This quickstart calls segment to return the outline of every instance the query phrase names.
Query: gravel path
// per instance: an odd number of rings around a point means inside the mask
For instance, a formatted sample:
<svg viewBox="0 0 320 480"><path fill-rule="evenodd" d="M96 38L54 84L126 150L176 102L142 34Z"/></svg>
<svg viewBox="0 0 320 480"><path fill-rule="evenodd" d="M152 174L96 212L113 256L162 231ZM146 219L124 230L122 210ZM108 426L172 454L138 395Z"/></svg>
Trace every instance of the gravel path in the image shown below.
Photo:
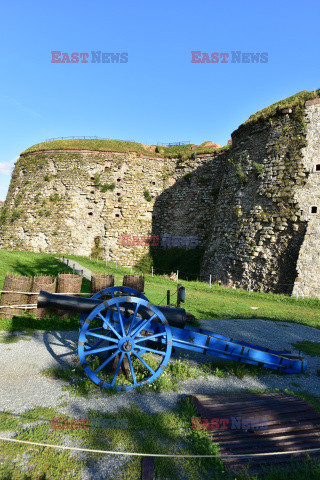
<svg viewBox="0 0 320 480"><path fill-rule="evenodd" d="M68 259L69 258L58 257L54 257L58 260L67 265L72 269L74 269L75 273L81 275L90 281L91 281L92 271L87 268L83 266L74 260Z"/></svg>
<svg viewBox="0 0 320 480"><path fill-rule="evenodd" d="M307 374L265 375L255 378L247 376L241 379L235 377L221 378L213 377L192 379L180 382L180 390L176 392L138 394L134 391L109 397L98 391L91 394L89 398L73 397L67 392L62 391L63 381L47 378L40 374L43 369L59 365L71 364L77 353L78 332L43 332L37 331L28 341L20 340L16 343L0 343L0 353L2 360L0 376L0 411L9 411L20 413L35 406L56 407L63 401L67 401L68 405L60 410L71 415L85 415L89 408L96 409L106 412L116 412L121 407L133 403L138 405L147 412L163 411L174 407L181 394L203 393L210 394L226 391L236 391L251 388L288 388L294 390L305 390L320 397L320 378L315 374L320 367L320 358L304 355L308 361ZM298 324L251 319L245 320L201 320L201 327L233 338L276 349L293 349L290 343L305 340L320 342L320 330ZM195 365L207 361L211 358L188 352L188 360ZM187 356L183 351L177 349L174 358Z"/></svg>

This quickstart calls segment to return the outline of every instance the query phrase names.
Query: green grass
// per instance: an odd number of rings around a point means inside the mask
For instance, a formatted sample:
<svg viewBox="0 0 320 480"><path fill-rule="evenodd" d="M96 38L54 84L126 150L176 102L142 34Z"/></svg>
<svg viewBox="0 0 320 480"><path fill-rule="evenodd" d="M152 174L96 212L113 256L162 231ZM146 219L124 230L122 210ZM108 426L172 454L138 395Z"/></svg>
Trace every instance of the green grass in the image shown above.
<svg viewBox="0 0 320 480"><path fill-rule="evenodd" d="M265 120L275 115L282 110L286 108L302 107L308 99L309 100L319 97L320 93L320 89L310 92L305 90L298 93L292 96L286 98L268 106L251 115L242 125L247 125L255 123L258 121Z"/></svg>
<svg viewBox="0 0 320 480"><path fill-rule="evenodd" d="M153 383L137 389L141 394L147 391L161 392L164 391L178 391L178 382L190 378L197 378L201 376L207 377L211 372L210 366L205 365L201 366L192 366L187 362L178 359L169 363L163 373ZM68 391L74 396L82 396L87 397L90 392L100 391L103 394L108 396L119 393L115 389L109 388L100 388L87 377L81 365L76 365L69 367L64 367L58 366L47 369L41 372L46 376L68 382L62 389ZM132 358L132 362L137 382L140 382L151 374L147 369L139 360ZM158 366L157 359L151 354L146 354L142 356L148 364L155 370ZM131 385L132 383L123 374L119 374L117 378L116 385ZM113 376L99 373L99 377L111 384Z"/></svg>
<svg viewBox="0 0 320 480"><path fill-rule="evenodd" d="M28 341L30 341L33 334L34 330L33 330L29 328L23 331L19 332L5 332L7 331L1 332L0 330L0 343L5 343L9 344L12 343L16 343L21 340Z"/></svg>
<svg viewBox="0 0 320 480"><path fill-rule="evenodd" d="M246 376L250 376L254 378L264 375L287 375L284 373L266 369L262 367L241 363L234 361L221 361L215 358L208 362L197 366L193 366L186 360L179 359L170 361L163 373L155 380L150 384L137 388L138 393L145 393L150 391L159 393L165 391L179 391L179 382L192 378L197 378L201 377L208 378L214 376L221 378L226 378L232 376L242 379ZM77 358L74 358L74 365L65 367L59 366L52 367L44 370L42 374L50 378L59 379L67 383L63 388L64 391L69 391L71 395L76 396L88 397L90 393L99 391L104 395L108 396L120 393L116 389L110 388L100 388L87 377ZM137 382L142 381L150 375L148 369L135 358L131 358ZM159 361L151 354L144 354L143 357L150 367L156 370L158 367ZM116 385L132 385L131 376L128 380L124 374L119 374L116 381ZM114 375L100 372L98 377L111 384ZM91 371L99 366L99 361L94 366L90 363Z"/></svg>
<svg viewBox="0 0 320 480"><path fill-rule="evenodd" d="M320 328L320 300L312 298L297 299L288 296L269 293L249 292L242 289L235 289L214 285L210 289L208 284L192 281L178 280L186 289L186 303L181 305L198 319L213 319L211 330L215 331L214 318L221 318L244 319L256 318L275 321L290 322L307 325L316 328ZM177 284L172 281L145 273L145 293L148 299L154 304L166 304L166 290L170 289L173 294L176 290ZM115 275L115 285L122 285L123 275L130 273L130 269L121 266L116 267L115 263L108 261L107 270L104 261L91 261L86 257L68 255L68 258L75 260L96 273L106 273ZM257 310L251 310L252 305L260 308ZM139 269L133 269L133 273L139 273Z"/></svg>
<svg viewBox="0 0 320 480"><path fill-rule="evenodd" d="M292 346L297 350L299 350L311 356L316 356L320 357L320 343L316 342L308 341L301 341L299 342L291 343Z"/></svg>
<svg viewBox="0 0 320 480"><path fill-rule="evenodd" d="M275 321L290 322L306 325L316 328L320 328L320 300L311 298L297 299L283 295L253 292L249 295L247 291L240 289L235 289L214 285L210 289L208 284L192 281L181 280L180 282L186 289L186 303L181 305L198 319L213 319L210 329L215 332L215 318L247 319L256 318ZM6 272L22 275L57 275L58 272L70 273L73 271L49 254L41 254L26 252L0 250L0 287L2 288ZM34 319L31 314L23 317L15 317L11 320L1 320L1 330L14 331L27 328L50 329L54 323L56 329L66 330L77 329L77 315L72 319L62 319L56 316L54 320ZM174 294L177 286L175 282L145 273L145 292L148 299L154 304L165 304L167 288ZM115 274L115 285L122 285L123 275L131 273L130 268L121 267L112 262L108 262L107 269L104 261L89 260L89 258L80 256L67 256L96 273L102 273ZM82 292L90 292L90 283L83 278ZM251 310L252 306L259 307L259 310ZM133 273L139 273L139 269L133 269Z"/></svg>
<svg viewBox="0 0 320 480"><path fill-rule="evenodd" d="M113 140L85 139L67 139L65 140L55 140L46 142L42 142L34 145L22 152L24 154L32 152L47 150L83 150L108 151L121 152L125 153L134 152L145 155L151 154L150 151L144 149L141 143Z"/></svg>
<svg viewBox="0 0 320 480"><path fill-rule="evenodd" d="M188 145L168 147L158 147L156 152L151 151L143 147L142 143L116 140L82 139L68 139L64 140L56 140L38 143L32 146L21 153L24 155L33 152L52 150L84 150L103 151L125 153L130 153L134 152L141 155L152 157L179 158L185 159L192 158L197 154L212 153L219 153L229 149L229 146L217 148L207 147L201 145L195 150L191 149L191 144Z"/></svg>
<svg viewBox="0 0 320 480"><path fill-rule="evenodd" d="M80 416L90 420L87 428L71 428L71 418L58 412L57 409L43 408L34 409L20 416L10 413L0 414L0 431L17 431L17 439L61 445L65 435L77 441L86 448L106 450L105 449L151 453L202 454L218 454L218 448L210 440L207 432L191 429L191 417L194 413L194 408L187 399L182 399L174 411L159 413L143 413L136 405L123 408L116 414L106 414L91 409ZM87 454L84 460L78 460L69 453L44 447L31 447L27 445L19 445L8 442L0 442L1 450L0 479L21 479L20 455L28 453L31 457L23 463L30 480L38 479L40 475L45 475L47 479L56 480L72 478L81 479L81 471L84 467L105 458L103 454ZM219 475L224 474L224 468L220 459L181 459L155 458L156 479L175 479L181 469L190 478L205 479L214 472ZM141 480L141 457L131 457L120 461L121 467L116 473L116 477L128 480ZM102 422L109 419L116 421L111 428L95 428L98 422L93 423L96 418ZM66 428L60 429L52 429L52 417L60 417ZM36 426L24 428L26 422L42 421ZM115 478L115 473L111 471L106 478ZM121 428L125 420L127 428Z"/></svg>
<svg viewBox="0 0 320 480"><path fill-rule="evenodd" d="M191 417L198 416L198 412L186 397L182 397L174 410L160 413L151 413L143 412L136 406L131 405L120 409L117 414L105 413L91 409L79 413L78 419L61 414L58 409L38 407L19 415L8 412L0 414L0 432L11 431L17 432L16 439L59 445L63 445L65 436L84 448L103 450L117 450L146 453L213 455L218 455L218 458L206 459L189 459L155 458L155 477L159 480L173 480L177 478L193 478L200 480L215 478L222 480L282 480L315 480L319 478L320 470L320 461L302 460L294 461L282 467L264 467L263 474L251 475L245 470L229 471L220 459L218 445L212 443L206 430L192 429ZM1 441L0 468L0 480L39 480L39 478L54 480L67 479L80 479L84 468L104 461L104 454L87 454L80 460L69 452L56 450L45 447L34 447ZM129 480L141 480L141 457L130 457L119 461L120 467L115 473L111 468L107 475L107 479L119 478ZM53 428L52 418L61 418L62 429ZM87 418L86 428L81 428L80 418Z"/></svg>
<svg viewBox="0 0 320 480"><path fill-rule="evenodd" d="M193 158L197 155L206 154L214 154L221 153L228 150L232 147L229 145L217 148L205 146L202 143L198 148L194 149L191 148L191 144L187 145L184 145L168 147L158 147L158 151L160 152L163 157L170 158L178 158L183 161L188 159Z"/></svg>

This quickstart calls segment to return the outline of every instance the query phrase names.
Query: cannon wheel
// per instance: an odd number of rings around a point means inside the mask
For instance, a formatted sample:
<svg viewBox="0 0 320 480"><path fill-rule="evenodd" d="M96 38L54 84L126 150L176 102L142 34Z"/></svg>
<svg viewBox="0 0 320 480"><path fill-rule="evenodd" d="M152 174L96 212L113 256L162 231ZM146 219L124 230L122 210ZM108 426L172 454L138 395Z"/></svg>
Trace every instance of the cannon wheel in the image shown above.
<svg viewBox="0 0 320 480"><path fill-rule="evenodd" d="M114 388L119 391L125 391L151 383L163 372L171 356L172 344L171 330L167 320L159 309L146 300L141 298L128 296L113 298L98 306L90 313L80 331L78 346L79 359L88 377L96 384L101 387ZM131 376L124 384L118 384L122 379L117 380L120 368L125 358L128 360ZM119 361L114 373L110 375L107 370L111 362L119 354ZM99 327L90 329L90 323L99 319L101 323ZM153 355L152 366L150 366L150 359L142 358L145 353ZM152 321L156 322L155 334L151 325ZM125 312L120 312L120 307L125 307ZM93 343L99 338L99 346ZM153 348L149 347L151 339ZM152 332L147 332L149 327ZM112 350L112 355L108 355Z"/></svg>

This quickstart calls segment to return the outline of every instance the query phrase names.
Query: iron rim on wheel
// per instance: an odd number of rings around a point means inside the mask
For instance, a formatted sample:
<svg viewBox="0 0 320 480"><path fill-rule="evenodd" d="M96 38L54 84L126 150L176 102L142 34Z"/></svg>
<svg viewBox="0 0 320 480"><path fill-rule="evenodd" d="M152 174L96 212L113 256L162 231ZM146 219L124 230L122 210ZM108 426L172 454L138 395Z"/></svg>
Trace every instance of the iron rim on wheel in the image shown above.
<svg viewBox="0 0 320 480"><path fill-rule="evenodd" d="M86 319L80 331L78 346L79 359L88 377L100 387L115 388L119 391L125 391L151 383L159 377L167 365L171 355L172 345L172 338L170 326L161 311L147 300L140 298L139 297L118 297L104 302L93 310ZM127 359L131 379L122 380L119 374L120 368ZM108 372L111 362L118 356L119 361L113 373ZM100 321L100 326L90 329L91 320ZM133 305L129 311L128 304ZM127 286L123 289L127 292ZM153 347L149 347L151 342Z"/></svg>

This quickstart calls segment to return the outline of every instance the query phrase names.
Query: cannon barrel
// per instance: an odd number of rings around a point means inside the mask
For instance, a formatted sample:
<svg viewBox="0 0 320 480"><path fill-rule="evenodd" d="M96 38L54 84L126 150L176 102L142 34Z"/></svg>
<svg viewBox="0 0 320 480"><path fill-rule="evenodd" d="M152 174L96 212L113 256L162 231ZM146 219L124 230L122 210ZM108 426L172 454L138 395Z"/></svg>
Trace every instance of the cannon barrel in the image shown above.
<svg viewBox="0 0 320 480"><path fill-rule="evenodd" d="M38 297L37 308L47 308L60 309L77 313L89 314L92 310L103 302L103 300L88 298L74 297L65 295L55 294L51 294L45 291L41 290Z"/></svg>
<svg viewBox="0 0 320 480"><path fill-rule="evenodd" d="M97 306L102 304L104 300L100 299L85 298L56 294L51 294L45 291L41 290L38 297L37 308L48 308L58 309L89 315ZM180 328L184 328L186 321L186 311L182 308L172 308L164 306L155 305L163 314L171 326ZM148 311L147 307L141 306L138 311L142 315ZM121 312L130 311L128 308L121 306L120 309ZM114 306L108 307L115 311L117 310L115 304ZM135 310L131 309L132 313Z"/></svg>

